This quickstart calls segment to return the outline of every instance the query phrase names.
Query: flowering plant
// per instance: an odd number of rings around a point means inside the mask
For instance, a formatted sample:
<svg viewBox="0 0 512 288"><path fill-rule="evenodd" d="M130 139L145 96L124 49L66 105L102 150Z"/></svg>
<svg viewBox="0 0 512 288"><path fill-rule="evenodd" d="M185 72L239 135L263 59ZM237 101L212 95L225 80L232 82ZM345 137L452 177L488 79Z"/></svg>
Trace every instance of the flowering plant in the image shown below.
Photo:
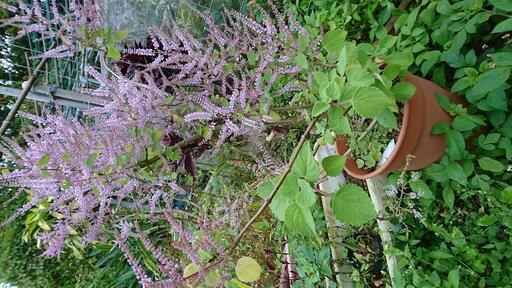
<svg viewBox="0 0 512 288"><path fill-rule="evenodd" d="M11 139L4 139L1 149L4 158L15 167L0 179L5 184L27 192L30 200L3 224L44 203L52 218L39 237L46 249L43 255L56 256L72 241L87 243L105 240L105 235L111 231L143 286L170 286L174 283L207 281L218 283L223 279L218 269L233 252L246 232L269 205L274 214L295 232L316 236L312 213L316 198L314 186L320 179L321 173L308 138L312 133L321 135L315 146L333 142L335 134L352 134L349 117L371 118L385 127L392 128L398 101L406 101L415 91L405 82L394 83L395 78L404 73L412 60L404 53L387 54L393 38L384 40L379 45L357 44L346 40L346 31L334 30L315 36L299 25L291 11L282 12L269 0L269 10L252 3L254 18L229 9L224 12L222 26L207 14L196 12L204 21L206 31L200 36L176 22L168 34L158 30L149 30L147 48L136 47L120 54L112 41L125 37L124 32L110 37L102 25L102 1L71 1L70 10L65 12L53 1L51 5L54 16L50 19L43 17L37 0L31 8L19 0L17 7L1 3L3 7L17 14L3 23L22 27L21 35L34 32L60 39L62 43L41 57L62 57L87 49L97 49L118 61L110 69L110 78L90 67L86 71L102 85L87 92L103 100L103 106L85 111L85 116L95 118L93 123L67 118L60 112L42 117L23 115L39 124L23 135L24 143L20 144ZM249 139L250 169L266 180L257 187L257 194L265 200L227 248L212 238L206 221L198 221L195 235L177 223L173 201L180 195L185 197L194 190L197 173L196 160L200 157L219 157L223 147L237 144L240 139ZM148 276L125 242L134 229L117 214L123 206L135 208L140 216L156 220L156 211L162 211L169 226L179 238L171 245L191 261L183 270L155 245L135 220L135 233L160 264L155 280ZM365 192L355 185L347 185L338 192L331 202L336 217L345 223L357 226L372 220L376 215ZM286 165L273 158L266 146L275 134L292 129L297 124L300 130L307 125ZM237 277L245 283L259 278L249 272L259 267L243 257L237 265ZM328 176L341 174L346 155L329 157L321 163Z"/></svg>

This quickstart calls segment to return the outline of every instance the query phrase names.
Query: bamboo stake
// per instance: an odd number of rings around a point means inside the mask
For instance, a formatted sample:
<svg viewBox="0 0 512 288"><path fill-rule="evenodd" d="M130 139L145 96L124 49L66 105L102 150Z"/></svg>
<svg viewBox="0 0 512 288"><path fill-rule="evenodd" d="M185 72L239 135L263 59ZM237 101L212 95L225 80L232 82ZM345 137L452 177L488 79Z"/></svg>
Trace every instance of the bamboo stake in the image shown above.
<svg viewBox="0 0 512 288"><path fill-rule="evenodd" d="M43 58L33 72L33 74L28 81L27 85L23 88L22 93L9 113L6 118L3 122L0 128L0 137L4 135L7 129L14 118L17 112L21 106L27 95L37 79L38 74L48 60L48 58Z"/></svg>

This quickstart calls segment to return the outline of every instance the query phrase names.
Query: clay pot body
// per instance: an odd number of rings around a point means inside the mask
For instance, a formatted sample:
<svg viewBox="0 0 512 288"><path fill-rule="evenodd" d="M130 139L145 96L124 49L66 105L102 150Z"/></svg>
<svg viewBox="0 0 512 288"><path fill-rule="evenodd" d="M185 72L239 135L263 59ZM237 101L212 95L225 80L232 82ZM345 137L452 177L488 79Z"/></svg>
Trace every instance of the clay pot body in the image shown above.
<svg viewBox="0 0 512 288"><path fill-rule="evenodd" d="M441 121L451 122L452 118L439 105L435 95L439 93L448 96L451 100L457 103L462 103L462 101L445 89L432 82L410 74L404 80L416 86L416 91L413 97L404 104L403 118L400 132L393 151L384 164L373 171L369 172L357 167L354 159L349 158L346 162L345 171L353 177L360 179L367 179L382 174L402 170L416 170L424 168L441 158L445 151L446 143L443 135L431 135L431 130L434 125ZM339 155L343 155L348 150L347 141L339 136L336 141L336 145Z"/></svg>

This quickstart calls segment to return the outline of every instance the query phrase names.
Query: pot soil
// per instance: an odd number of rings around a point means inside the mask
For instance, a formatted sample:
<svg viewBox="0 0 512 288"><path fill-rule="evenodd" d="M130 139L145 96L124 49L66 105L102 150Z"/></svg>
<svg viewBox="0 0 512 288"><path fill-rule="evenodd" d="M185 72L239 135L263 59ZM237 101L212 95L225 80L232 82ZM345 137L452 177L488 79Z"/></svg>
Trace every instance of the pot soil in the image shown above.
<svg viewBox="0 0 512 288"><path fill-rule="evenodd" d="M360 179L367 179L381 174L403 170L416 170L424 168L440 159L445 151L446 143L443 135L432 135L431 130L434 125L442 121L451 122L452 118L437 104L436 94L442 94L447 96L456 103L462 103L461 99L447 90L428 80L409 74L408 74L404 80L416 86L416 92L412 98L406 102L404 106L402 122L400 131L395 148L392 153L384 164L371 172L358 168L353 158L346 159L345 171L351 176ZM337 150L339 155L343 155L349 148L345 136L338 136L336 143Z"/></svg>

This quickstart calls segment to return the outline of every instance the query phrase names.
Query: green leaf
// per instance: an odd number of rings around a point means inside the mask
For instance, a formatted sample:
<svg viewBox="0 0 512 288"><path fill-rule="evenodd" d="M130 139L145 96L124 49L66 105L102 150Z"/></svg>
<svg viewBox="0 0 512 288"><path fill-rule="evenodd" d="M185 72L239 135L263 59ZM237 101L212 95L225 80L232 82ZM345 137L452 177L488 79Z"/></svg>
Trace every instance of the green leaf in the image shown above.
<svg viewBox="0 0 512 288"><path fill-rule="evenodd" d="M442 193L443 193L444 204L451 210L453 210L454 204L454 199L455 197L454 192L452 188L448 186L447 186L443 189Z"/></svg>
<svg viewBox="0 0 512 288"><path fill-rule="evenodd" d="M262 269L261 268L257 261L250 257L243 256L239 259L235 268L236 275L239 280L246 283L256 281L260 278Z"/></svg>
<svg viewBox="0 0 512 288"><path fill-rule="evenodd" d="M423 180L419 179L415 181L410 181L409 183L411 190L417 194L423 194L422 198L428 199L431 200L435 200L435 196L432 192L430 188L428 186Z"/></svg>
<svg viewBox="0 0 512 288"><path fill-rule="evenodd" d="M329 103L322 101L317 101L314 105L312 109L312 115L313 117L317 117L329 109L330 106Z"/></svg>
<svg viewBox="0 0 512 288"><path fill-rule="evenodd" d="M508 18L508 19L503 21L496 25L496 26L492 31L491 33L501 33L505 32L510 31L512 30L512 18Z"/></svg>
<svg viewBox="0 0 512 288"><path fill-rule="evenodd" d="M219 285L222 279L222 277L219 272L219 270L214 270L212 271L211 271L205 276L204 281L207 287L219 287Z"/></svg>
<svg viewBox="0 0 512 288"><path fill-rule="evenodd" d="M512 12L512 2L509 0L490 0L489 2L495 7L502 10L510 12Z"/></svg>
<svg viewBox="0 0 512 288"><path fill-rule="evenodd" d="M327 101L336 100L340 99L341 91L340 87L336 81L328 81L330 82L325 82L321 85L320 89L320 93L321 99Z"/></svg>
<svg viewBox="0 0 512 288"><path fill-rule="evenodd" d="M479 166L483 169L487 171L495 172L496 173L500 173L504 171L505 170L505 166L500 162L491 158L487 157L483 157L478 159Z"/></svg>
<svg viewBox="0 0 512 288"><path fill-rule="evenodd" d="M333 130L336 134L341 135L350 135L353 133L352 132L349 121L347 117L343 115L344 112L342 108L337 106L334 106L329 109L327 113L328 115L328 124L332 131Z"/></svg>
<svg viewBox="0 0 512 288"><path fill-rule="evenodd" d="M445 138L447 142L447 152L451 159L455 160L459 160L463 159L465 152L465 143L463 135L460 132L452 130L448 130L445 135Z"/></svg>
<svg viewBox="0 0 512 288"><path fill-rule="evenodd" d="M256 190L256 192L261 198L266 199L271 193L276 185L275 180L268 180L261 183L258 186Z"/></svg>
<svg viewBox="0 0 512 288"><path fill-rule="evenodd" d="M345 41L346 36L348 32L341 30L334 30L327 33L326 33L322 40L322 47L327 51L330 53L338 54L341 50Z"/></svg>
<svg viewBox="0 0 512 288"><path fill-rule="evenodd" d="M499 52L490 55L494 62L499 66L512 66L512 52Z"/></svg>
<svg viewBox="0 0 512 288"><path fill-rule="evenodd" d="M412 84L407 82L399 82L393 86L391 90L395 96L395 98L399 101L404 102L412 98L416 91L416 87Z"/></svg>
<svg viewBox="0 0 512 288"><path fill-rule="evenodd" d="M347 51L346 47L344 46L341 50L338 60L337 66L337 70L340 76L343 76L345 73L345 71L347 63L348 58Z"/></svg>
<svg viewBox="0 0 512 288"><path fill-rule="evenodd" d="M372 74L371 74L363 68L359 67L355 67L348 70L347 71L347 77L349 85L356 87L370 86L371 85L375 82L375 79Z"/></svg>
<svg viewBox="0 0 512 288"><path fill-rule="evenodd" d="M392 64L386 66L383 72L383 76L390 80L393 80L399 76L401 69L400 65Z"/></svg>
<svg viewBox="0 0 512 288"><path fill-rule="evenodd" d="M504 67L499 67L486 72L478 76L475 86L470 90L472 94L476 95L480 95L485 94L500 87L502 85L509 79L510 75L510 68Z"/></svg>
<svg viewBox="0 0 512 288"><path fill-rule="evenodd" d="M453 128L459 131L468 131L473 129L478 126L472 121L463 115L455 117L452 123Z"/></svg>
<svg viewBox="0 0 512 288"><path fill-rule="evenodd" d="M285 216L285 222L289 228L291 228L295 232L311 236L316 234L316 231L313 217L309 208L302 208L297 203L293 203L286 209Z"/></svg>
<svg viewBox="0 0 512 288"><path fill-rule="evenodd" d="M454 256L445 252L441 251L433 251L430 253L433 258L438 259L446 259L453 258Z"/></svg>
<svg viewBox="0 0 512 288"><path fill-rule="evenodd" d="M354 226L359 227L373 220L376 216L376 212L368 194L360 187L354 184L345 184L335 195L332 200L331 204L335 217L342 222Z"/></svg>
<svg viewBox="0 0 512 288"><path fill-rule="evenodd" d="M98 152L92 152L88 157L86 160L86 166L90 169L92 169L94 166L95 161L99 154Z"/></svg>
<svg viewBox="0 0 512 288"><path fill-rule="evenodd" d="M455 269L451 271L450 271L448 275L448 281L450 285L451 288L458 288L459 286L459 269Z"/></svg>
<svg viewBox="0 0 512 288"><path fill-rule="evenodd" d="M184 268L183 273L183 277L187 277L192 275L198 272L199 272L200 267L199 265L194 263L190 263Z"/></svg>
<svg viewBox="0 0 512 288"><path fill-rule="evenodd" d="M277 195L288 198L293 198L298 191L299 191L298 180L297 176L293 173L289 173L282 184L277 193Z"/></svg>
<svg viewBox="0 0 512 288"><path fill-rule="evenodd" d="M316 200L316 196L310 184L306 181L302 179L299 179L298 182L300 189L299 193L295 193L295 200L298 205L303 208L308 208L315 204Z"/></svg>
<svg viewBox="0 0 512 288"><path fill-rule="evenodd" d="M357 90L352 100L353 106L357 113L364 117L376 117L393 104L393 100L387 96L380 90L376 88L372 87L362 87Z"/></svg>
<svg viewBox="0 0 512 288"><path fill-rule="evenodd" d="M119 31L114 34L114 41L118 42L123 41L126 39L131 31L128 29L124 29L120 31Z"/></svg>
<svg viewBox="0 0 512 288"><path fill-rule="evenodd" d="M398 130L398 125L396 117L389 109L387 109L382 113L376 118L379 124L385 128L391 129Z"/></svg>
<svg viewBox="0 0 512 288"><path fill-rule="evenodd" d="M39 168L43 168L47 166L49 163L50 159L50 155L47 153L43 155L38 162L38 166Z"/></svg>
<svg viewBox="0 0 512 288"><path fill-rule="evenodd" d="M310 67L309 66L306 56L301 52L298 52L296 56L295 57L295 61L302 69L306 70Z"/></svg>
<svg viewBox="0 0 512 288"><path fill-rule="evenodd" d="M450 125L449 123L445 121L440 121L442 122L437 123L432 127L431 134L433 135L437 135L446 133L450 129Z"/></svg>
<svg viewBox="0 0 512 288"><path fill-rule="evenodd" d="M478 219L477 224L481 226L489 226L493 224L497 221L497 219L495 215L484 215Z"/></svg>
<svg viewBox="0 0 512 288"><path fill-rule="evenodd" d="M414 58L412 52L408 51L403 51L405 52L399 52L383 57L383 60L388 64L395 64L400 66L401 70L405 70L414 62Z"/></svg>
<svg viewBox="0 0 512 288"><path fill-rule="evenodd" d="M457 182L462 185L466 185L467 183L467 177L461 165L456 162L449 162L446 167L446 172L449 178Z"/></svg>
<svg viewBox="0 0 512 288"><path fill-rule="evenodd" d="M332 156L325 157L322 161L322 166L327 175L333 177L340 175L345 166L346 159L347 158L339 155L330 155Z"/></svg>
<svg viewBox="0 0 512 288"><path fill-rule="evenodd" d="M306 141L301 149L295 162L292 168L292 170L298 177L302 177L311 182L316 181L319 177L320 173L320 169L317 163L314 158L313 153L310 146L310 142Z"/></svg>
<svg viewBox="0 0 512 288"><path fill-rule="evenodd" d="M277 194L276 194L269 206L270 209L275 216L275 217L281 221L285 221L285 213L287 209L290 205L291 204L291 200L281 195Z"/></svg>
<svg viewBox="0 0 512 288"><path fill-rule="evenodd" d="M107 47L107 54L106 56L114 60L119 60L121 58L121 54L114 45L110 45L108 46Z"/></svg>

